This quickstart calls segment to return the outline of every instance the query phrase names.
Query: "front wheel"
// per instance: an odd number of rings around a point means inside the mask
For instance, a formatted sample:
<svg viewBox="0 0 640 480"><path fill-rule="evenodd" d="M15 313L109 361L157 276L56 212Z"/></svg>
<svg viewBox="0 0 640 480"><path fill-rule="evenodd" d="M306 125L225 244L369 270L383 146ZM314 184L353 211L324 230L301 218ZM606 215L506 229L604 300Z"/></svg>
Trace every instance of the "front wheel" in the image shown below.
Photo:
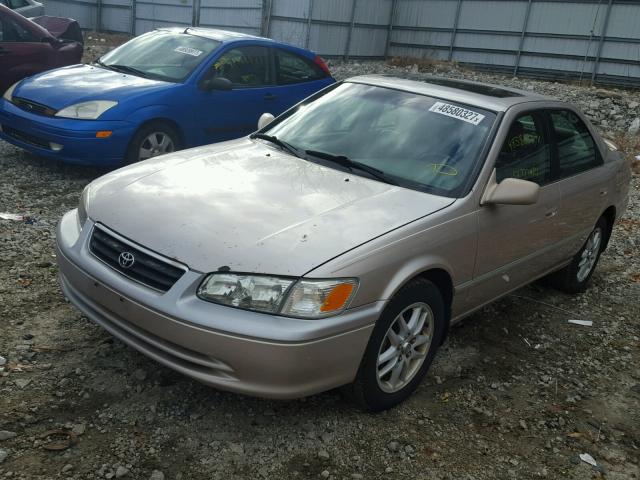
<svg viewBox="0 0 640 480"><path fill-rule="evenodd" d="M173 152L181 148L180 137L174 128L169 125L162 122L152 122L140 128L136 133L130 143L125 159L127 164L134 163L152 158L156 156L162 155Z"/></svg>
<svg viewBox="0 0 640 480"><path fill-rule="evenodd" d="M585 243L578 253L575 255L570 264L557 272L551 274L549 278L552 285L560 290L570 293L579 293L585 290L598 262L600 255L604 248L605 242L605 237L608 227L607 221L602 216L589 235Z"/></svg>
<svg viewBox="0 0 640 480"><path fill-rule="evenodd" d="M412 280L392 298L379 319L373 331L359 369L355 382L348 387L348 393L363 409L373 412L388 409L400 403L413 393L428 369L440 344L445 328L445 308L443 299L437 287L431 282L425 279Z"/></svg>

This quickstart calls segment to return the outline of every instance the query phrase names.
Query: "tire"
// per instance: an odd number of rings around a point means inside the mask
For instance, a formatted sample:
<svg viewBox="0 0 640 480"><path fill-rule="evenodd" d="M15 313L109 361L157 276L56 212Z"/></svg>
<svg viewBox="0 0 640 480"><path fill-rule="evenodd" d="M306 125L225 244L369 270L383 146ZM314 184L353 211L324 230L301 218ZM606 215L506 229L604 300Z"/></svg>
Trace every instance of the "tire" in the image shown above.
<svg viewBox="0 0 640 480"><path fill-rule="evenodd" d="M155 121L144 125L139 129L133 137L128 147L125 158L125 164L130 164L182 149L182 143L179 133L170 125L164 122ZM143 155L145 150L149 152L149 156Z"/></svg>
<svg viewBox="0 0 640 480"><path fill-rule="evenodd" d="M444 334L446 325L444 300L438 288L431 282L425 279L416 279L404 286L389 302L377 322L367 346L354 383L345 388L345 393L365 411L376 412L388 409L400 403L412 394L424 376L434 358ZM410 330L402 331L401 316ZM421 318L424 318L423 327L419 327ZM395 338L396 347L391 342L391 338ZM396 373L398 369L402 369L400 375ZM425 336L429 339L422 343Z"/></svg>
<svg viewBox="0 0 640 480"><path fill-rule="evenodd" d="M606 242L606 238L609 226L605 218L601 217L596 224L583 246L573 258L570 264L549 276L549 282L553 287L565 292L574 294L585 291L596 267Z"/></svg>

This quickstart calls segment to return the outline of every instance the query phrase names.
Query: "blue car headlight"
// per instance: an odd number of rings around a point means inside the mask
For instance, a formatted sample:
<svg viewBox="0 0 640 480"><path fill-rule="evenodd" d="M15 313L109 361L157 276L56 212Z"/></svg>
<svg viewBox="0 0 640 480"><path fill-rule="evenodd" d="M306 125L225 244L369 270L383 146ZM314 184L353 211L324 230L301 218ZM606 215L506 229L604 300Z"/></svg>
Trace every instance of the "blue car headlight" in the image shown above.
<svg viewBox="0 0 640 480"><path fill-rule="evenodd" d="M18 81L12 85L7 89L3 95L3 98L9 102L12 102L13 92L17 86L20 81Z"/></svg>
<svg viewBox="0 0 640 480"><path fill-rule="evenodd" d="M89 119L94 120L98 118L106 111L118 104L116 101L98 100L94 101L89 101L76 104L63 108L54 115L57 117L61 117L75 119Z"/></svg>

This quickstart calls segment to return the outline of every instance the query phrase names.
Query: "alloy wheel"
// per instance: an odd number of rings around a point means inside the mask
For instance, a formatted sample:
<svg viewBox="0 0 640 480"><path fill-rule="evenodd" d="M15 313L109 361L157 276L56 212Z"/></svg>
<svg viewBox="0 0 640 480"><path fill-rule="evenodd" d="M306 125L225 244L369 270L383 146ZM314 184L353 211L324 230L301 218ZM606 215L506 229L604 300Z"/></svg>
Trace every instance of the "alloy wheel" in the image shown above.
<svg viewBox="0 0 640 480"><path fill-rule="evenodd" d="M138 157L140 161L145 160L160 155L175 151L175 146L173 140L167 133L160 131L154 132L149 135L141 142Z"/></svg>
<svg viewBox="0 0 640 480"><path fill-rule="evenodd" d="M592 232L589 237L582 252L577 271L577 278L579 282L583 282L590 274L596 263L601 246L602 238L602 228L596 227Z"/></svg>
<svg viewBox="0 0 640 480"><path fill-rule="evenodd" d="M428 304L420 302L411 305L406 308L394 319L386 333L379 350L377 360L377 377L378 385L385 393L395 393L405 387L414 377L420 369L426 358L432 343L434 327L434 315Z"/></svg>

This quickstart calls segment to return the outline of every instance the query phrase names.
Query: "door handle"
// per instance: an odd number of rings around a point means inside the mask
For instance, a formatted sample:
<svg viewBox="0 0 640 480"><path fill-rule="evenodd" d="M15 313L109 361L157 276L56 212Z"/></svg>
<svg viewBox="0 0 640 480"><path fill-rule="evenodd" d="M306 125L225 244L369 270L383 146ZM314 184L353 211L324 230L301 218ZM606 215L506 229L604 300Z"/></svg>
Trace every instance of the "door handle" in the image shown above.
<svg viewBox="0 0 640 480"><path fill-rule="evenodd" d="M601 189L599 193L600 196L603 197L607 195L608 193L609 192L605 189Z"/></svg>
<svg viewBox="0 0 640 480"><path fill-rule="evenodd" d="M545 213L545 217L546 219L550 219L556 216L557 214L557 209L553 209Z"/></svg>
<svg viewBox="0 0 640 480"><path fill-rule="evenodd" d="M264 99L267 100L274 100L278 97L274 94L268 93L264 95Z"/></svg>

